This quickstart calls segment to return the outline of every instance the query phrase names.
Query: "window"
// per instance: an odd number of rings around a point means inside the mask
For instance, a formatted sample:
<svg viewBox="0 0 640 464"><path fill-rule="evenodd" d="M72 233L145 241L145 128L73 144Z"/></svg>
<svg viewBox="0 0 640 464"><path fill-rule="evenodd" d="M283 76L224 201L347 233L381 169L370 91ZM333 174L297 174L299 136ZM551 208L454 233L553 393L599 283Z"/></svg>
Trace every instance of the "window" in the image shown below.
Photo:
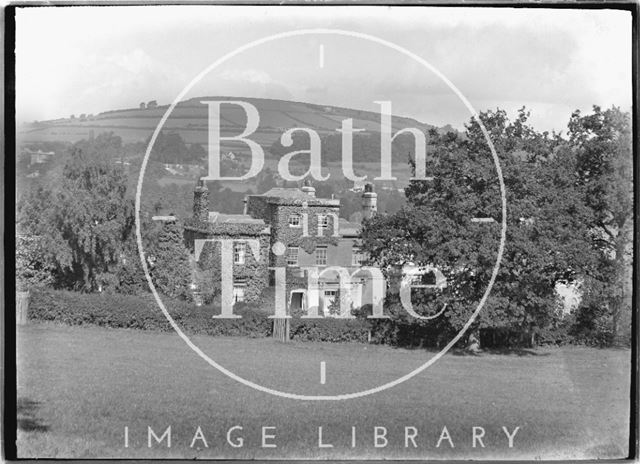
<svg viewBox="0 0 640 464"><path fill-rule="evenodd" d="M288 219L288 221L289 227L296 228L302 227L301 226L301 219L300 215L296 214L291 214Z"/></svg>
<svg viewBox="0 0 640 464"><path fill-rule="evenodd" d="M233 290L233 302L235 303L244 301L244 295L245 287L240 285L234 285Z"/></svg>
<svg viewBox="0 0 640 464"><path fill-rule="evenodd" d="M329 216L327 215L322 214L318 215L318 224L319 228L324 230L329 228Z"/></svg>
<svg viewBox="0 0 640 464"><path fill-rule="evenodd" d="M324 247L317 247L315 251L316 261L316 265L321 266L326 266L327 264L327 248L326 246Z"/></svg>
<svg viewBox="0 0 640 464"><path fill-rule="evenodd" d="M245 296L246 278L238 278L234 279L233 290L233 302L235 303L244 301Z"/></svg>
<svg viewBox="0 0 640 464"><path fill-rule="evenodd" d="M234 264L244 264L245 262L245 257L246 245L243 241L239 243L234 243Z"/></svg>
<svg viewBox="0 0 640 464"><path fill-rule="evenodd" d="M288 266L297 266L298 264L298 251L299 251L298 247L288 247L287 250L286 258L286 262Z"/></svg>
<svg viewBox="0 0 640 464"><path fill-rule="evenodd" d="M364 261L366 261L367 257L366 258L366 253L361 250L360 248L354 247L352 250L352 265L355 266L361 266Z"/></svg>

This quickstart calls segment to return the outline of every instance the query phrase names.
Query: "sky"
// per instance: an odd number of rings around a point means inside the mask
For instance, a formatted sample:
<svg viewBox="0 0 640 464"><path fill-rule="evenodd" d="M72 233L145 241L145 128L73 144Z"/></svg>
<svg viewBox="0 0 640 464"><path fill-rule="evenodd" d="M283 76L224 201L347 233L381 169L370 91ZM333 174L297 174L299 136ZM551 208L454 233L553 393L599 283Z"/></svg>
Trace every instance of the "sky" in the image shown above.
<svg viewBox="0 0 640 464"><path fill-rule="evenodd" d="M376 101L391 100L394 114L412 117L426 123L462 128L472 114L440 76L449 80L477 111L502 108L512 116L524 105L531 111L531 123L540 130L564 130L573 110L589 111L594 104L606 107L614 105L630 110L632 101L631 16L629 12L610 10L357 6L184 6L20 8L16 14L16 115L18 122L49 119L135 107L142 101L157 100L159 104L170 104L194 78L219 58L253 41L284 32L306 29L334 29L374 36L411 52L427 62L432 70L393 48L368 40L345 35L312 33L273 40L240 52L205 75L184 97L217 96L274 98L379 111Z"/></svg>

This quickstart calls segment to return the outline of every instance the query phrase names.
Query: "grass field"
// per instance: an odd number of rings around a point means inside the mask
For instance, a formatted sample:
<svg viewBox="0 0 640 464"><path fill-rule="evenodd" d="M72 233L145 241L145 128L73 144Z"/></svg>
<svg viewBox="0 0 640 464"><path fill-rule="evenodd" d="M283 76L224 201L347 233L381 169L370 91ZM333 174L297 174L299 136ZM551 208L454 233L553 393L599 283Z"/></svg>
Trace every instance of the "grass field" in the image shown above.
<svg viewBox="0 0 640 464"><path fill-rule="evenodd" d="M334 402L293 401L258 392L224 376L196 356L176 335L126 330L68 327L46 324L32 324L18 328L18 456L78 458L86 457L277 458L518 459L620 458L627 455L630 351L580 348L543 349L507 354L484 354L477 356L448 354L420 375L390 390L363 398ZM397 378L426 361L434 353L361 344L279 343L269 339L251 339L194 337L194 343L224 366L263 385L304 394L329 394L356 391ZM171 425L171 449L164 442L148 448L148 426L159 436ZM375 448L374 427L386 427L387 446ZM484 428L483 447L472 447L472 427ZM226 440L227 431L236 424L244 428L232 431L232 441L243 437L243 447L232 447ZM261 447L262 427L276 427L265 431L277 448ZM333 448L318 448L318 427L323 429L323 444L333 444ZM510 449L502 427L511 433L519 426ZM319 364L326 362L326 383L321 385ZM199 425L208 446L200 439L190 446ZM452 440L444 439L436 446L445 426ZM129 448L124 445L124 426L129 429ZM352 426L356 431L356 444L352 448ZM415 434L415 445L404 434Z"/></svg>

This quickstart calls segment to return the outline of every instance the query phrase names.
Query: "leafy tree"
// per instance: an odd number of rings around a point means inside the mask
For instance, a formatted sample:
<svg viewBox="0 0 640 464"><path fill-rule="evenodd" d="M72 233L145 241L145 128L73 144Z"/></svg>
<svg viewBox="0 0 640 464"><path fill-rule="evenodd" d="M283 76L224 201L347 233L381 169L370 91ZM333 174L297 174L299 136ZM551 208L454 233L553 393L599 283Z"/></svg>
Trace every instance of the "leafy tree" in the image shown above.
<svg viewBox="0 0 640 464"><path fill-rule="evenodd" d="M267 167L260 172L257 177L257 184L256 189L258 193L263 193L271 189L278 186L277 176L271 169Z"/></svg>
<svg viewBox="0 0 640 464"><path fill-rule="evenodd" d="M207 154L205 150L202 145L196 143L192 143L189 147L188 152L188 158L193 161L200 161L204 160Z"/></svg>
<svg viewBox="0 0 640 464"><path fill-rule="evenodd" d="M150 244L146 254L150 262L150 273L155 285L161 293L173 298L188 298L190 294L190 286L192 282L192 270L189 259L189 253L183 241L183 229L175 220L163 224L156 240Z"/></svg>
<svg viewBox="0 0 640 464"><path fill-rule="evenodd" d="M485 112L481 116L499 156L507 194L507 233L505 250L495 284L483 310L475 322L475 328L489 328L530 333L551 323L556 316L556 282L571 281L594 266L593 257L588 251L590 239L587 221L589 214L576 187L575 162L571 152L561 149L562 141L558 136L535 132L527 123L528 114L523 108L514 122L509 121L503 110ZM419 313L433 315L446 302L448 310L441 316L454 331L462 327L478 304L488 285L497 256L502 218L499 183L490 152L479 125L473 119L467 126L465 135L430 133L431 159L427 161L427 172L434 177L432 181L412 181L405 191L408 205L394 214L377 216L366 222L363 233L364 245L374 262L385 268L392 268L410 262L420 266L435 265L447 278L448 286L435 299L432 291L416 290L412 300ZM493 218L494 223L473 222L471 218Z"/></svg>
<svg viewBox="0 0 640 464"><path fill-rule="evenodd" d="M203 158L196 147L192 146L188 148L180 134L177 132L167 132L161 131L155 141L151 155L151 159L156 162L172 164L187 164L199 162ZM150 136L146 143L147 145L150 141Z"/></svg>
<svg viewBox="0 0 640 464"><path fill-rule="evenodd" d="M30 236L37 236L45 252L42 261L46 267L54 268L55 285L67 288L74 288L89 291L99 289L98 276L110 272L110 267L118 260L123 243L131 233L133 224L133 204L126 196L126 175L120 167L115 166L110 155L117 152L122 146L121 139L111 134L102 134L91 140L83 140L74 145L63 169L59 184L34 187L21 201L18 208L18 232Z"/></svg>
<svg viewBox="0 0 640 464"><path fill-rule="evenodd" d="M53 268L50 261L44 258L48 254L44 248L44 240L39 236L17 235L16 246L16 278L18 291L27 291L33 288L49 285L53 283Z"/></svg>
<svg viewBox="0 0 640 464"><path fill-rule="evenodd" d="M627 318L627 336L629 335L631 303L631 263L633 231L633 167L631 151L631 126L629 114L615 107L606 110L594 105L592 114L583 115L578 111L573 113L569 122L569 141L577 160L579 183L585 194L586 204L593 211L589 225L594 232L594 245L601 255L600 273L596 277L601 284L600 292L588 292L584 307L597 305L605 309L604 315L610 319L610 336L612 342L618 342L623 317Z"/></svg>

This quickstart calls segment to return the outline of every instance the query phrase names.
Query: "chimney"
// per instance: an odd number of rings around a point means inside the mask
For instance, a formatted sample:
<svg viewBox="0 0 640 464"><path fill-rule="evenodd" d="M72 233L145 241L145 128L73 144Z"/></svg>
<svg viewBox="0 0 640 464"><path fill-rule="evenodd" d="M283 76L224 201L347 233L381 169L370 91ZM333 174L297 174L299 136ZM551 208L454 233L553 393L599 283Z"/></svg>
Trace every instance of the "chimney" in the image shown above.
<svg viewBox="0 0 640 464"><path fill-rule="evenodd" d="M209 207L209 192L205 182L203 179L199 179L194 191L193 215L194 219L199 221L206 222L208 221Z"/></svg>
<svg viewBox="0 0 640 464"><path fill-rule="evenodd" d="M363 219L369 219L374 216L377 212L377 195L374 191L374 186L370 183L365 185L364 192L362 196L362 209Z"/></svg>
<svg viewBox="0 0 640 464"><path fill-rule="evenodd" d="M315 188L311 186L311 182L307 179L306 179L302 188L301 189L303 193L305 193L311 197L315 197Z"/></svg>

